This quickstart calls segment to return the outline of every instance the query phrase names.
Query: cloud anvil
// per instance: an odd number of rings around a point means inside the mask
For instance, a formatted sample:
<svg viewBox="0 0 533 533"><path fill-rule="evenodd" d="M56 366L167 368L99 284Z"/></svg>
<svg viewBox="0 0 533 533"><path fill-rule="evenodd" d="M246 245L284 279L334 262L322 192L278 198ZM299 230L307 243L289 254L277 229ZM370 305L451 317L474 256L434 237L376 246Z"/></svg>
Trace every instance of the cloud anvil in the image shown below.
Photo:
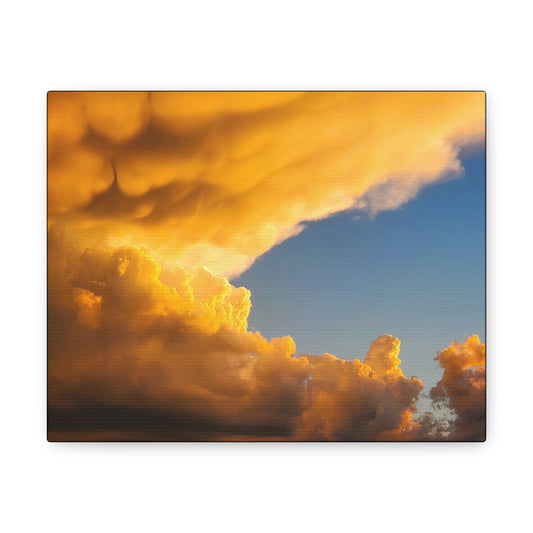
<svg viewBox="0 0 533 533"><path fill-rule="evenodd" d="M407 212L429 186L469 179L462 160L465 152L483 153L485 134L485 93L477 92L87 92L48 92L48 440L53 441L398 441L485 440L485 348L480 331L457 331L449 341L415 362L422 368L438 367L441 377L431 386L401 370L400 341L383 315L366 355L348 359L338 355L301 353L291 335L268 337L259 331L268 326L251 315L253 292L235 281L253 273L267 256L280 249L287 273L291 268L288 252L312 229L342 216L347 231L365 232L389 213ZM325 315L324 298L333 275L315 279L320 291L301 293L301 304ZM316 240L312 262L318 264L342 246L342 234L333 239ZM278 282L289 279L281 269L260 278L272 296L279 296ZM484 214L484 197L471 197ZM353 270L351 284L365 273ZM424 214L411 227L424 226ZM413 257L413 277L420 257ZM268 323L276 323L274 306ZM334 334L324 326L324 339ZM349 335L338 327L335 336ZM474 308L481 317L485 305ZM290 274L297 280L303 271Z"/></svg>

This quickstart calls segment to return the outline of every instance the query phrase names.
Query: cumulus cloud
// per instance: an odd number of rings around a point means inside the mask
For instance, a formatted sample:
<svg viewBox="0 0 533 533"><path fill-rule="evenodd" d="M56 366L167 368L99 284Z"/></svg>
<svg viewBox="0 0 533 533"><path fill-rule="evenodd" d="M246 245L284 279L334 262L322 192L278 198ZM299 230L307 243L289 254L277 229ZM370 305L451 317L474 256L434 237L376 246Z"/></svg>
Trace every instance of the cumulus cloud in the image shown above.
<svg viewBox="0 0 533 533"><path fill-rule="evenodd" d="M416 403L425 385L415 377L407 378L400 369L400 340L390 335L382 335L372 343L364 359L343 360L331 355L296 354L295 342L289 336L267 340L258 332L248 331L247 320L251 306L250 293L245 287L235 287L223 276L202 267L161 267L146 250L131 247L76 249L63 232L52 229L49 240L49 282L48 353L49 437L53 440L344 440L348 441L431 440L485 440L485 347L474 335L461 344L455 342L436 356L445 373L430 395L437 406L446 406L453 416L438 418L432 412L416 416Z"/></svg>
<svg viewBox="0 0 533 533"><path fill-rule="evenodd" d="M461 440L484 441L486 432L486 386L485 363L485 344L481 343L478 335L472 335L462 344L455 341L448 347L439 353L436 358L444 370L442 378L435 387L431 389L430 395L436 405L443 405L450 408L456 416L451 427L449 438L453 440Z"/></svg>
<svg viewBox="0 0 533 533"><path fill-rule="evenodd" d="M419 189L450 173L459 173L458 149L484 136L484 94L475 92L335 93L280 93L98 92L50 92L48 133L49 223L77 228L78 236L90 245L103 238L112 246L127 245L148 247L157 259L192 266L202 264L229 277L244 271L259 256L278 243L301 231L305 221L321 219L341 210L357 207L375 214L381 210L395 208L415 196Z"/></svg>
<svg viewBox="0 0 533 533"><path fill-rule="evenodd" d="M49 292L54 295L49 306L49 434L52 439L90 440L95 439L197 440L222 438L294 440L394 440L404 432L415 409L415 402L423 386L417 378L406 379L399 366L399 340L387 334L373 343L364 361L343 361L332 355L296 355L294 341L289 337L266 339L259 333L247 331L247 320L251 303L248 289L234 287L223 277L203 268L175 267L164 271L146 250L127 247L78 251L62 246L62 236L52 232L49 244L50 256Z"/></svg>
<svg viewBox="0 0 533 533"><path fill-rule="evenodd" d="M409 427L412 413L416 411L415 403L423 387L422 381L414 377L407 379L399 367L400 360L396 357L399 352L400 340L389 335L383 335L373 342L367 355L363 362L357 359L350 361L341 360L330 354L319 356L308 355L311 367L311 377L307 384L308 407L302 415L302 422L296 433L296 437L302 440L338 440L355 441L399 440Z"/></svg>

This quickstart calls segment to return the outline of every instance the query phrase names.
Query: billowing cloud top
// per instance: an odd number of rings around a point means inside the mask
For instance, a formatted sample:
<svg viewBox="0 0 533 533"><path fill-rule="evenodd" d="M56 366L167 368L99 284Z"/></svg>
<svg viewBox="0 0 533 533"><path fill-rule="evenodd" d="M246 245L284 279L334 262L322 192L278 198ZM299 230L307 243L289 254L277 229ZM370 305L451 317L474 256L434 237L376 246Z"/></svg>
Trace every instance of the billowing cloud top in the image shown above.
<svg viewBox="0 0 533 533"><path fill-rule="evenodd" d="M67 226L90 245L97 242L148 247L157 259L190 266L201 264L228 277L240 273L269 248L302 230L304 221L320 219L354 206L373 213L397 207L414 196L421 187L461 168L456 155L461 145L481 139L484 134L484 93L474 92L323 92L316 93L274 92L74 92L51 92L48 100L49 202L49 223Z"/></svg>
<svg viewBox="0 0 533 533"><path fill-rule="evenodd" d="M389 335L382 336L373 343L364 361L343 361L330 354L295 356L295 343L289 336L268 341L259 333L247 331L246 323L250 307L249 290L234 287L223 278L203 268L190 269L181 267L162 273L160 267L146 251L132 248L120 248L115 250L67 251L61 260L50 265L49 291L51 295L49 310L49 398L51 435L57 438L197 439L238 438L247 439L340 440L395 440L407 432L416 401L424 385L416 378L406 379L399 367L399 340ZM65 284L65 264L69 265L69 282ZM51 247L58 249L54 234L51 238Z"/></svg>
<svg viewBox="0 0 533 533"><path fill-rule="evenodd" d="M451 438L455 440L483 440L485 436L486 400L485 362L485 345L481 343L478 335L473 335L462 344L455 341L447 348L439 353L436 358L444 370L442 378L431 391L431 397L437 404L441 403L451 408L457 416Z"/></svg>

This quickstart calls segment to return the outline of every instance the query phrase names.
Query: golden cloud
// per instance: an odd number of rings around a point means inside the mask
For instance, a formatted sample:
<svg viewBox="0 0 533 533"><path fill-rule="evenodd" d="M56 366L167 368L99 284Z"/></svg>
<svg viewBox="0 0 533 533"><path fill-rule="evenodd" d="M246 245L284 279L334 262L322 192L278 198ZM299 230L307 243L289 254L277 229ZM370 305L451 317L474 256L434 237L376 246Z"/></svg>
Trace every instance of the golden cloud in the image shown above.
<svg viewBox="0 0 533 533"><path fill-rule="evenodd" d="M317 220L354 206L376 212L397 207L417 194L420 188L461 169L457 156L460 146L484 138L484 93L474 92L361 92L316 93L268 92L153 92L53 92L49 94L49 224L65 225L89 245L104 240L111 245L146 246L158 260L193 266L201 264L230 277L241 272L274 245L301 231L305 221Z"/></svg>
<svg viewBox="0 0 533 533"><path fill-rule="evenodd" d="M165 272L145 250L131 248L79 250L61 246L61 237L51 234L49 292L57 296L49 307L49 405L51 438L85 440L89 434L94 438L175 439L213 439L239 435L242 439L337 440L390 440L404 433L423 385L417 378L406 379L399 367L399 340L390 336L382 336L373 343L365 360L343 361L332 355L295 355L295 344L289 336L268 341L259 333L246 330L251 295L247 289L234 287L223 277L201 267L194 269L177 266ZM61 265L61 272L70 274L66 284L53 265ZM116 427L109 428L108 416L115 416ZM142 417L149 413L152 426ZM169 419L161 420L161 410Z"/></svg>
<svg viewBox="0 0 533 533"><path fill-rule="evenodd" d="M439 405L443 404L453 410L456 416L449 439L462 441L467 440L484 441L486 430L486 411L485 344L481 343L478 335L472 335L462 344L455 341L447 348L439 353L436 358L444 370L442 378L431 391L431 398Z"/></svg>

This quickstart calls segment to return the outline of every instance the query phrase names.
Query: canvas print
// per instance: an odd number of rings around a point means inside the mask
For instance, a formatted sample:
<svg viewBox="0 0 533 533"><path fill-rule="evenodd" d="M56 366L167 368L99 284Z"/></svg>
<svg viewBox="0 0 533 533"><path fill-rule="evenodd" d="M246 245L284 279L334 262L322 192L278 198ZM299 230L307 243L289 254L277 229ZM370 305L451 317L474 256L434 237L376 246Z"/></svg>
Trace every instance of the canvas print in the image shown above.
<svg viewBox="0 0 533 533"><path fill-rule="evenodd" d="M485 349L485 93L481 91L315 92L52 91L47 94L48 312L47 382L48 441L485 441L486 432Z"/></svg>

